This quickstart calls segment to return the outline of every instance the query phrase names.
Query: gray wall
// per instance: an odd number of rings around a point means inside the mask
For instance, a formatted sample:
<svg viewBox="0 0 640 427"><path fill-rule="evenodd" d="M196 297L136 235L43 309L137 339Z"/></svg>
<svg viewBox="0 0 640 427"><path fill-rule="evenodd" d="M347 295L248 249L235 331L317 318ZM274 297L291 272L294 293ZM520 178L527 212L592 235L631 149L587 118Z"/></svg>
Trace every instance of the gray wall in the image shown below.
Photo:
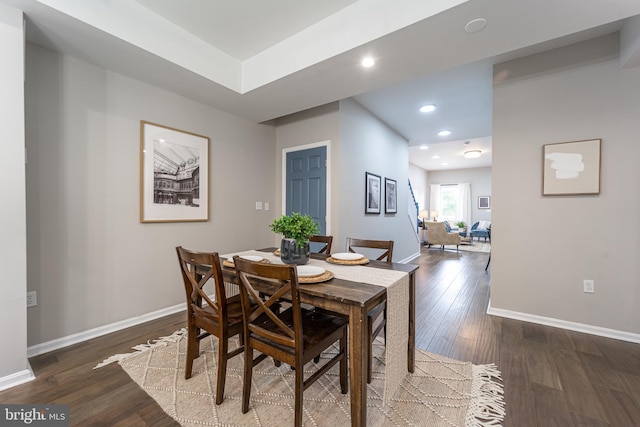
<svg viewBox="0 0 640 427"><path fill-rule="evenodd" d="M0 156L0 180L3 184L2 206L0 210L0 234L2 238L2 246L0 260L0 272L2 276L0 283L0 328L2 328L2 351L0 351L0 389L8 387L12 381L21 382L31 376L26 352L27 334L27 312L26 307L27 273L26 264L27 260L25 194L25 155L23 73L24 33L22 12L0 3L0 85ZM14 374L14 378L5 384L3 378Z"/></svg>
<svg viewBox="0 0 640 427"><path fill-rule="evenodd" d="M275 127L250 122L136 80L36 46L28 45L27 56L26 110L29 163L27 167L27 222L29 290L38 291L38 306L28 310L28 342L30 346L139 316L182 303L185 298L174 247L178 245L193 249L224 252L271 245L273 237L267 226L272 218L271 212L255 211L255 201L275 201L274 176ZM210 137L210 218L209 222L143 224L139 222L140 138L140 119Z"/></svg>
<svg viewBox="0 0 640 427"><path fill-rule="evenodd" d="M521 314L562 321L564 327L572 322L629 334L628 339L637 340L640 331L640 232L637 223L640 216L640 193L637 188L640 177L638 162L640 155L640 68L620 69L617 54L617 37L605 38L499 65L493 71L505 80L494 87L493 184L493 203L491 309L504 310L511 316ZM547 197L541 195L542 144L602 138L601 190L599 195ZM583 293L583 279L595 279L595 294Z"/></svg>
<svg viewBox="0 0 640 427"><path fill-rule="evenodd" d="M357 102L351 99L340 101L340 169L341 189L339 196L339 221L341 225L340 242L344 245L346 237L355 237L388 240L395 240L393 261L401 261L417 256L420 251L419 241L415 229L415 223L408 215L408 142L374 116ZM398 193L397 214L384 214L384 202L379 215L364 214L365 204L365 172L370 172L381 176L383 188L385 177L396 180ZM384 187L381 198L384 199Z"/></svg>
<svg viewBox="0 0 640 427"><path fill-rule="evenodd" d="M408 182L408 145L406 141L356 102L349 99L292 115L277 121L277 149L276 156L279 193L277 199L281 205L282 185L282 150L325 142L329 146L330 190L329 202L330 214L330 227L328 232L334 236L334 252L344 251L347 236L377 239L391 239L395 241L394 252L394 261L401 261L419 254L419 244L407 212ZM364 215L365 171L380 175L384 181L385 176L398 182L398 214L384 214L384 205L380 215Z"/></svg>
<svg viewBox="0 0 640 427"><path fill-rule="evenodd" d="M428 184L445 184L468 183L471 185L471 214L472 222L469 227L478 221L491 221L491 209L478 209L478 196L491 196L492 170L492 167L474 168L457 169L438 171L428 171ZM427 201L429 200L430 194L430 186L427 190Z"/></svg>

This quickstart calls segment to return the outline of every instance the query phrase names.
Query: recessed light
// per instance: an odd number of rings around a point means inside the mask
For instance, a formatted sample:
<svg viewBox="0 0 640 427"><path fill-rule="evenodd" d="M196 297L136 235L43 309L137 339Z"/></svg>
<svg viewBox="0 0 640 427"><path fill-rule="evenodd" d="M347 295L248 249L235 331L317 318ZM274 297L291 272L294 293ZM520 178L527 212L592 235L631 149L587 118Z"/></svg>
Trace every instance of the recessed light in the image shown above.
<svg viewBox="0 0 640 427"><path fill-rule="evenodd" d="M361 65L366 68L372 67L375 63L375 60L371 57L367 57L362 60Z"/></svg>
<svg viewBox="0 0 640 427"><path fill-rule="evenodd" d="M438 155L434 155L433 154L432 159L438 159L441 157Z"/></svg>
<svg viewBox="0 0 640 427"><path fill-rule="evenodd" d="M443 130L438 133L439 136L449 136L451 133L451 131L449 130Z"/></svg>
<svg viewBox="0 0 640 427"><path fill-rule="evenodd" d="M421 145L419 148L422 150L427 150L429 147L426 145Z"/></svg>
<svg viewBox="0 0 640 427"><path fill-rule="evenodd" d="M478 32L482 30L486 27L487 23L487 20L483 18L477 18L479 19L474 19L468 22L465 26L465 31L469 33L474 33Z"/></svg>
<svg viewBox="0 0 640 427"><path fill-rule="evenodd" d="M449 164L446 162L441 163L442 166L446 166Z"/></svg>
<svg viewBox="0 0 640 427"><path fill-rule="evenodd" d="M481 150L471 150L469 151L465 151L464 153L464 157L469 159L474 158L480 157L481 153Z"/></svg>
<svg viewBox="0 0 640 427"><path fill-rule="evenodd" d="M436 107L432 104L428 104L421 107L420 107L419 111L425 113L434 111Z"/></svg>

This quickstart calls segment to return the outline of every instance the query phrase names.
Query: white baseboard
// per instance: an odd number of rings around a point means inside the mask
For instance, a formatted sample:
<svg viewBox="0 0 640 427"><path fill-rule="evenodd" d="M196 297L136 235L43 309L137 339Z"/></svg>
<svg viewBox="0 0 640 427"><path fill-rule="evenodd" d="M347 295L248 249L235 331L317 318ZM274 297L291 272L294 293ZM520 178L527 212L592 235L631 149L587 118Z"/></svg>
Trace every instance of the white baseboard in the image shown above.
<svg viewBox="0 0 640 427"><path fill-rule="evenodd" d="M0 378L0 391L14 387L19 385L33 380L36 378L32 370L30 365L28 363L28 369L23 370L4 377Z"/></svg>
<svg viewBox="0 0 640 427"><path fill-rule="evenodd" d="M32 346L27 348L27 357L31 357L52 351L117 331L179 312L186 309L186 303L182 303L177 305L132 318L71 335L43 343Z"/></svg>
<svg viewBox="0 0 640 427"><path fill-rule="evenodd" d="M546 317L525 313L501 309L492 308L489 301L489 306L486 314L549 326L570 330L583 333L636 343L640 343L640 334L632 333L585 324L572 322L553 318Z"/></svg>
<svg viewBox="0 0 640 427"><path fill-rule="evenodd" d="M418 252L402 260L398 261L400 263L406 264L416 259L421 255L420 252Z"/></svg>

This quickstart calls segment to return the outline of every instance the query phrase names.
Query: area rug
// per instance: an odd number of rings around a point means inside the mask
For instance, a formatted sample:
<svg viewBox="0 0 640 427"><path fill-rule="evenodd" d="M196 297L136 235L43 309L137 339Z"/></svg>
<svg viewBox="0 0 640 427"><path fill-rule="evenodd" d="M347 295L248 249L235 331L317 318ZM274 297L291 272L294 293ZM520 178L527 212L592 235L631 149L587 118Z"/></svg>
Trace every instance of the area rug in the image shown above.
<svg viewBox="0 0 640 427"><path fill-rule="evenodd" d="M488 242L479 241L475 241L471 244L463 244L459 245L459 250L463 251L476 252L490 253L491 249L491 244Z"/></svg>
<svg viewBox="0 0 640 427"><path fill-rule="evenodd" d="M490 253L491 249L491 244L488 242L479 241L475 241L471 244L461 244L457 247L459 251L475 252ZM425 246L425 251L430 251L441 250L441 245L432 245L431 247ZM448 252L455 252L455 246L451 245L446 245L445 248Z"/></svg>
<svg viewBox="0 0 640 427"><path fill-rule="evenodd" d="M184 329L154 342L134 347L133 353L115 355L101 363L96 368L117 361L129 376L157 402L163 410L183 426L293 426L294 404L293 371L286 364L276 368L270 359L266 359L254 368L250 410L245 415L241 411L243 362L243 354L233 358L228 363L225 398L221 405L215 405L217 338L207 338L201 342L201 356L195 360L192 379L185 380L186 331ZM387 406L383 405L382 397L384 378L384 345L378 341L374 347L373 381L368 387L367 426L432 426L463 427L500 426L505 413L500 373L494 365L479 365L458 361L416 349L416 368L414 373L407 376ZM339 427L350 425L350 394L341 395L339 383L338 366L334 367L304 392L304 404L303 425ZM237 340L233 339L229 346L238 346ZM315 367L311 362L308 366L310 373Z"/></svg>

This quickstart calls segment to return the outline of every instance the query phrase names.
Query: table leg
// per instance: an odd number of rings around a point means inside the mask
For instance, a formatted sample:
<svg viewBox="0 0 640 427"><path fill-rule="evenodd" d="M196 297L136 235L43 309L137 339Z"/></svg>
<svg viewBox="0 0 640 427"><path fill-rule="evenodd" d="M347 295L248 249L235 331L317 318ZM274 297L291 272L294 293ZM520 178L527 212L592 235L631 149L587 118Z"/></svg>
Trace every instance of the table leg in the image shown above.
<svg viewBox="0 0 640 427"><path fill-rule="evenodd" d="M367 414L367 378L366 376L368 367L367 348L366 326L367 314L363 307L351 306L349 317L349 360L350 372L351 412L352 426L357 427L366 426Z"/></svg>
<svg viewBox="0 0 640 427"><path fill-rule="evenodd" d="M415 309L415 274L409 274L409 320L408 343L408 372L413 373L415 369L415 316L416 318Z"/></svg>

